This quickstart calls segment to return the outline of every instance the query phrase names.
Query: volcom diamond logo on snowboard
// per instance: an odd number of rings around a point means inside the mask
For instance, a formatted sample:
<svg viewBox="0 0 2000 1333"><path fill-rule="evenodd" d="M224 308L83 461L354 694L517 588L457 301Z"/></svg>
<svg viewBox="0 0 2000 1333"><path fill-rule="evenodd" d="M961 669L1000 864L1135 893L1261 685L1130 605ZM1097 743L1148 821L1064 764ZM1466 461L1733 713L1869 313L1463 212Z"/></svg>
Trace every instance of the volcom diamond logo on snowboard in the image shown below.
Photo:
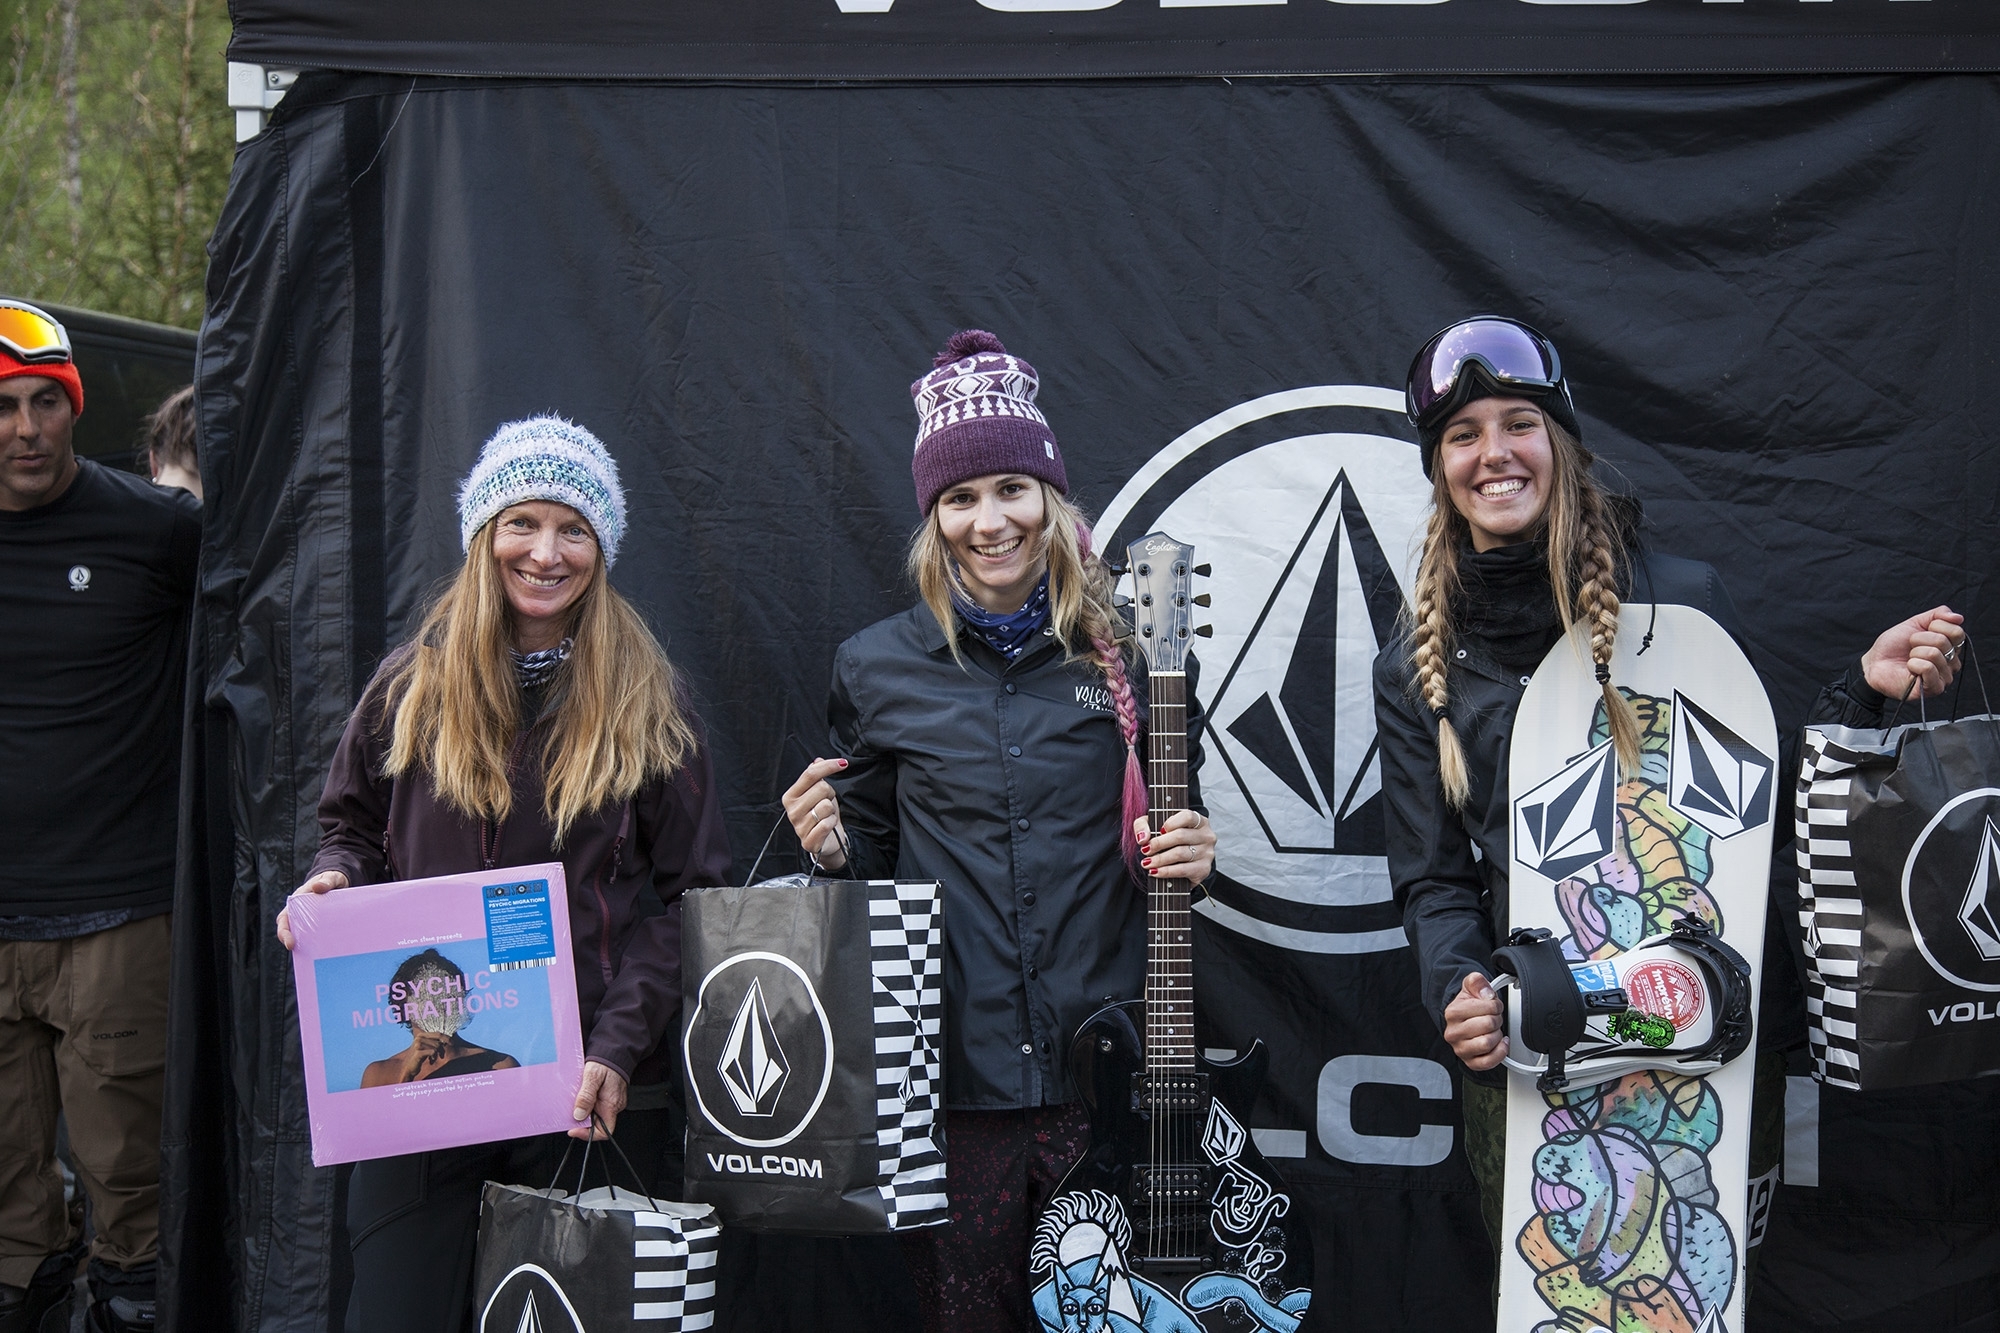
<svg viewBox="0 0 2000 1333"><path fill-rule="evenodd" d="M730 1034L717 1069L739 1113L748 1116L767 1117L773 1113L790 1070L765 1004L760 980L753 979L732 1023Z"/></svg>
<svg viewBox="0 0 2000 1333"><path fill-rule="evenodd" d="M1674 696L1669 796L1672 807L1720 838L1728 838L1768 821L1775 762L1735 734L1678 691Z"/></svg>
<svg viewBox="0 0 2000 1333"><path fill-rule="evenodd" d="M1577 759L1515 802L1514 835L1516 860L1557 882L1611 853L1617 826L1617 768L1613 747L1607 742Z"/></svg>

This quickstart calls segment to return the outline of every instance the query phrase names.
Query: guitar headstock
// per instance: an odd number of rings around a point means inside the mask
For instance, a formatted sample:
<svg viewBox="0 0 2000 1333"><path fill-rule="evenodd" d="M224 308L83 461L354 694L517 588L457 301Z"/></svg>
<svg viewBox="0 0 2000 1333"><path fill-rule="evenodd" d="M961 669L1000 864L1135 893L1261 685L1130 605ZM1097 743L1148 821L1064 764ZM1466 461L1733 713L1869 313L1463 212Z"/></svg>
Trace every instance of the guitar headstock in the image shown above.
<svg viewBox="0 0 2000 1333"><path fill-rule="evenodd" d="M1186 655L1192 636L1212 634L1210 625L1193 625L1194 607L1208 605L1208 596L1191 594L1191 578L1208 570L1192 565L1192 546L1156 531L1130 544L1127 549L1128 568L1133 581L1133 609L1136 640L1151 674L1184 672Z"/></svg>

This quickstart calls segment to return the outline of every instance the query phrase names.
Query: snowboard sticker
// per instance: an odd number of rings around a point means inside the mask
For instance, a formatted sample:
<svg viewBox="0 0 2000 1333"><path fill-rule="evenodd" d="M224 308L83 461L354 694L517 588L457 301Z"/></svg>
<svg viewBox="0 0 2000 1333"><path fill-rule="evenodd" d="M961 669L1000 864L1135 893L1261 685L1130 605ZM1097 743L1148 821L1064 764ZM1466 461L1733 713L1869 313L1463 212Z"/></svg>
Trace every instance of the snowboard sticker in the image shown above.
<svg viewBox="0 0 2000 1333"><path fill-rule="evenodd" d="M1690 913L1704 920L1752 964L1752 1012L1762 955L1777 779L1777 738L1769 702L1747 659L1717 623L1690 607L1624 605L1612 678L1635 707L1641 726L1641 769L1620 778L1582 626L1550 652L1528 685L1517 713L1509 775L1513 802L1509 925L1552 930L1571 964L1611 960ZM1754 1053L1704 1076L1654 1069L1543 1094L1532 1076L1510 1070L1498 1329L1505 1333L1741 1333L1749 1198L1748 1162ZM1654 960L1615 980L1631 996L1634 1039L1657 1027L1661 1045L1703 1018L1704 988L1692 970ZM1509 1054L1530 1056L1516 1039Z"/></svg>

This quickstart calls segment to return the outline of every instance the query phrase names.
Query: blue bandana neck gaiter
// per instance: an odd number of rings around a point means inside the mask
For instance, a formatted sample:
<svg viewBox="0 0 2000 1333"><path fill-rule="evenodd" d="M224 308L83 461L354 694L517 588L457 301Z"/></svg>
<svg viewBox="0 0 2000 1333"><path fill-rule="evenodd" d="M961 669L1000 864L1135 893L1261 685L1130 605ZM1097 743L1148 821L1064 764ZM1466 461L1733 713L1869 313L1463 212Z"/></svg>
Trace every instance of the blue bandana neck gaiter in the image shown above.
<svg viewBox="0 0 2000 1333"><path fill-rule="evenodd" d="M1028 647L1034 635L1048 623L1050 612L1047 576L1046 572L1027 601L1019 610L1004 615L988 611L962 595L953 598L958 615L971 632L1011 663Z"/></svg>

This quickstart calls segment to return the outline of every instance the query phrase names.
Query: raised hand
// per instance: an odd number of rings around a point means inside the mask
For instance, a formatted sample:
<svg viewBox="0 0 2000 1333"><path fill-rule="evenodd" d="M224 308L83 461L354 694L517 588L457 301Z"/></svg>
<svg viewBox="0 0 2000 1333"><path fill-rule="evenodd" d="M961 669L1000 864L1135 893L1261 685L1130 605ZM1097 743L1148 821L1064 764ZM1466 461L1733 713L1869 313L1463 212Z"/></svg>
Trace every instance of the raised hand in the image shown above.
<svg viewBox="0 0 2000 1333"><path fill-rule="evenodd" d="M1902 699L1913 678L1919 683L1923 697L1935 697L1951 684L1961 663L1960 649L1964 642L1963 616L1942 605L1885 629L1861 660L1866 683L1889 699Z"/></svg>

